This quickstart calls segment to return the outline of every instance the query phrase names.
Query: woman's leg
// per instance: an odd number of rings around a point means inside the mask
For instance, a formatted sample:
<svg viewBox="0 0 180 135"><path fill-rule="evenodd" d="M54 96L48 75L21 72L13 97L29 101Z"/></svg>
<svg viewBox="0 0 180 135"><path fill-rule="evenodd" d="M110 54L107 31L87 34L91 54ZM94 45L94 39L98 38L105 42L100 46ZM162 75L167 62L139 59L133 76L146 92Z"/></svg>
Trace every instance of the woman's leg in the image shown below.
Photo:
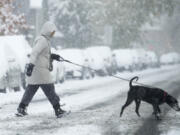
<svg viewBox="0 0 180 135"><path fill-rule="evenodd" d="M67 112L66 111L61 109L60 105L59 101L60 103L60 98L59 97L56 93L55 91L54 84L42 84L44 85L40 85L40 86L45 94L52 105L54 109L55 113L55 114L58 118L62 117L63 114Z"/></svg>
<svg viewBox="0 0 180 135"><path fill-rule="evenodd" d="M19 105L19 107L25 108L24 107L28 106L31 101L33 97L37 91L39 87L39 85L28 85L26 88L26 89Z"/></svg>
<svg viewBox="0 0 180 135"><path fill-rule="evenodd" d="M40 85L40 86L45 94L52 105L53 106L59 103L60 99L58 95L56 94L54 84L44 84Z"/></svg>
<svg viewBox="0 0 180 135"><path fill-rule="evenodd" d="M21 101L17 109L17 113L16 114L17 116L21 116L21 117L25 115L27 115L26 108L28 106L32 99L39 87L39 85L29 85L27 86Z"/></svg>

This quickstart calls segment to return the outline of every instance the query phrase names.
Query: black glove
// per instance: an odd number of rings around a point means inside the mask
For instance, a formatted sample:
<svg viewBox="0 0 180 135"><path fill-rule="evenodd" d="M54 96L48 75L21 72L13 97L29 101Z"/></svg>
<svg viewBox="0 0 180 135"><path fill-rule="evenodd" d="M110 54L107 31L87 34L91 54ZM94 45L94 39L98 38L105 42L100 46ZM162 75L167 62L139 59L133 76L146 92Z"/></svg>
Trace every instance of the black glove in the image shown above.
<svg viewBox="0 0 180 135"><path fill-rule="evenodd" d="M33 67L34 69L34 64L30 63L28 64L26 64L25 68L25 72L27 76L31 76L32 75Z"/></svg>
<svg viewBox="0 0 180 135"><path fill-rule="evenodd" d="M64 57L63 59L60 55L56 54L51 54L51 59L53 60L60 61L64 61Z"/></svg>

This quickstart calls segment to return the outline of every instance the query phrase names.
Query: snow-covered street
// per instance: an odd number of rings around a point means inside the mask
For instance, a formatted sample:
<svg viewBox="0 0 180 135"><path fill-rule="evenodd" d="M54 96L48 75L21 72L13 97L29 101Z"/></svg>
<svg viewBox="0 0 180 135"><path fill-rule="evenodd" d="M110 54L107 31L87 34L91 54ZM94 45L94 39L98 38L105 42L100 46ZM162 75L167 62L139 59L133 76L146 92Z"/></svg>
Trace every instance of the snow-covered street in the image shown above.
<svg viewBox="0 0 180 135"><path fill-rule="evenodd" d="M0 135L110 135L180 135L180 45L180 0L68 0L0 0L0 62L1 66L0 73Z"/></svg>
<svg viewBox="0 0 180 135"><path fill-rule="evenodd" d="M81 81L77 80L72 81L68 81L63 84L56 85L56 92L60 95L62 104L65 103L64 109L73 111L71 114L60 119L57 119L54 115L53 109L40 89L35 96L33 102L29 105L28 110L29 115L22 118L18 118L14 116L17 107L23 93L24 92L3 94L0 95L0 106L2 107L0 110L0 135L37 135L42 134L47 135L51 134L52 135L77 135L117 135L121 134L154 135L158 134L167 135L180 134L179 126L180 122L179 123L180 114L171 109L165 104L161 106L162 110L162 121L156 121L152 115L152 106L143 102L140 109L141 118L137 117L134 104L131 104L125 111L121 119L119 116L120 109L125 102L127 93L129 86L128 82L123 81L116 78L110 77L100 78L102 77L97 77L91 80L85 80ZM167 91L177 98L180 103L180 98L177 97L180 93L179 90L180 72L179 65L174 66L165 66L160 68L141 71L130 73L132 72L125 72L115 75L129 79L136 75L140 77L139 82L161 88Z"/></svg>

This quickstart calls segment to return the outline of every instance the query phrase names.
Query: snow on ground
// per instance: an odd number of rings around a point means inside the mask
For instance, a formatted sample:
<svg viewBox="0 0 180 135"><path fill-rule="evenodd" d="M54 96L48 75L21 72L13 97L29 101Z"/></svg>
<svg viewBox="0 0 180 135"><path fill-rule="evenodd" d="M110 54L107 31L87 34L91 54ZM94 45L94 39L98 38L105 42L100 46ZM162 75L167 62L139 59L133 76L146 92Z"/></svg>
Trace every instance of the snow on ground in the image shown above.
<svg viewBox="0 0 180 135"><path fill-rule="evenodd" d="M173 129L171 130L166 134L163 135L179 135L180 134L180 130L178 129Z"/></svg>
<svg viewBox="0 0 180 135"><path fill-rule="evenodd" d="M98 130L98 127L94 125L75 125L77 126L73 126L62 128L59 130L54 134L51 135L101 135L101 132L99 128Z"/></svg>
<svg viewBox="0 0 180 135"><path fill-rule="evenodd" d="M170 127L170 130L166 133L161 134L163 135L180 135L180 132L179 125L176 127Z"/></svg>
<svg viewBox="0 0 180 135"><path fill-rule="evenodd" d="M13 130L17 129L16 133L22 133L20 134L26 133L26 130L30 127L34 128L31 135L37 135L36 130L40 133L46 135L50 134L55 135L59 134L64 135L88 135L92 134L94 135L98 135L102 134L102 128L97 125L90 122L86 124L82 124L81 122L77 122L75 125L65 121L57 121L54 117L53 111L51 106L41 90L39 90L35 96L33 100L28 109L30 115L22 119L17 119L13 117L13 115L22 96L23 91L15 93L14 92L10 92L6 94L0 94L0 106L3 106L0 111L4 114L0 116L1 121L6 121L6 123L0 123L0 127L6 127L8 120L12 123L8 123L8 128L12 128L10 131L6 129L0 131L0 135L12 135ZM121 93L128 91L129 85L127 82L111 77L97 77L90 80L75 80L67 81L63 84L56 85L56 90L58 94L60 94L61 99L62 103L66 103L65 109L69 109L73 112L78 112L79 110L82 114L84 109L95 104L107 101L114 98ZM132 72L125 72L115 75L118 76L129 79L136 75L140 77L138 82L143 83L150 85L156 85L156 83L169 78L173 81L173 76L177 75L180 71L179 70L179 64L174 66L165 66L158 69L151 69L130 73ZM173 125L167 135L170 135L174 133L178 133L177 127ZM128 125L118 125L121 130L126 130L130 127L125 127ZM44 129L38 130L39 127L43 128L43 123L45 128L49 126L49 131L47 132L42 130L48 130L48 129ZM58 129L56 124L63 124ZM74 113L75 117L79 113ZM15 124L15 127L10 127ZM38 127L38 124L42 125ZM27 135L29 133L29 129L28 131ZM52 129L55 128L55 131ZM13 121L10 119L14 119Z"/></svg>
<svg viewBox="0 0 180 135"><path fill-rule="evenodd" d="M173 110L170 110L167 115L167 117L168 121L162 123L164 124L161 124L165 127L169 127L165 129L169 130L167 131L163 131L165 132L161 135L180 135L180 127L179 129L180 125L180 122L178 118L180 118L180 113ZM179 104L180 102L180 97L178 100ZM162 126L158 128L164 128ZM170 118L175 118L173 119Z"/></svg>
<svg viewBox="0 0 180 135"><path fill-rule="evenodd" d="M67 104L66 109L69 109L74 108L74 110L78 110L81 109L86 106L94 104L95 102L99 102L103 100L107 100L117 95L117 94L128 90L129 85L128 83L118 79L111 77L96 77L96 78L89 80L75 80L67 81L63 84L60 84L56 85L56 91L62 98L62 103L66 103ZM129 79L136 75L140 76L139 81L140 82L150 85L150 81L152 83L161 80L161 81L166 78L170 75L174 74L175 76L177 70L173 70L180 66L178 65L174 66L165 66L158 69L150 69L142 71L133 72L133 73L129 72L125 72L117 74L116 76L124 77L125 78L129 78ZM20 102L22 96L24 91L20 91L22 92L10 92L6 94L0 94L0 106L2 106L8 104L16 104ZM39 90L34 97L33 100L34 101L44 100L47 101L45 96L43 92ZM122 89L116 90L118 89L111 89L111 87L110 83L114 81L114 80L119 81L119 85L121 85ZM94 88L106 85L107 83L107 89L110 89L108 90L98 90L94 89L90 91L86 91L86 90L94 87ZM158 75L155 79L154 75L153 77L149 76L153 73L154 74L160 72L164 73L160 76ZM39 113L44 111L46 110L39 109L40 110L35 112ZM75 96L69 98L69 94L75 94ZM170 70L171 72L167 74L165 74L167 70ZM48 106L46 109L48 110ZM91 100L86 100L89 99Z"/></svg>
<svg viewBox="0 0 180 135"><path fill-rule="evenodd" d="M123 84L120 84L126 86L124 89L122 85L122 88L119 92L127 91L128 85L129 87L128 83L118 79L111 77L95 77L94 79L88 80L69 80L62 84L58 84L54 87L56 87L56 92L61 95L60 96L66 93L72 93L72 92L76 93L76 91L82 90L81 95L83 94L83 89L88 89L94 87L101 86L102 84L102 86L115 80L116 80ZM146 85L150 85L149 81L150 82L152 83L154 82L165 79L169 74L162 74L162 76L158 76L157 78L154 78L154 75L152 78L148 78L152 73L154 74L160 72L160 71L164 73L165 72L168 70L172 71L175 75L177 70L173 70L180 66L178 65L174 65L176 66L165 66L158 69L148 69L143 71L131 72L123 72L116 75L117 76L122 77L128 79L132 78L134 76L139 76L139 81L137 82L148 84ZM7 104L18 103L19 103L20 100L24 92L23 90L19 92L9 92L6 94L0 93L0 106ZM36 94L33 99L33 101L45 99L46 98L44 94L40 89ZM107 92L108 96L115 94L117 93L113 93L113 89L112 91ZM103 94L99 93L100 96L103 96L101 95ZM96 98L98 95L97 93L96 96L94 95ZM86 92L86 95L88 95L88 92ZM116 92L118 91L116 90L115 90ZM71 101L66 101L69 102Z"/></svg>

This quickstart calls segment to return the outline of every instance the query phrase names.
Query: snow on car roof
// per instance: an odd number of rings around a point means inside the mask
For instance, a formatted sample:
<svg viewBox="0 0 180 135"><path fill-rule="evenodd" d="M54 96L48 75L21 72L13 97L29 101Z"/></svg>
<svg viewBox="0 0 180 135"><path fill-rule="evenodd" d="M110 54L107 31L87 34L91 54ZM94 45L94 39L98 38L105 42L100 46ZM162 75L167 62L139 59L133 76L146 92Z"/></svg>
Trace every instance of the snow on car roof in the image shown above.
<svg viewBox="0 0 180 135"><path fill-rule="evenodd" d="M160 58L161 63L166 63L175 62L179 62L180 60L180 55L178 53L174 52L170 52L170 53L163 54Z"/></svg>
<svg viewBox="0 0 180 135"><path fill-rule="evenodd" d="M1 67L0 74L0 78L4 75L5 75L6 72L8 68L8 64L6 58L5 60L5 55L4 48L2 44L2 42L1 40L0 47L0 61L1 65L4 65L2 66Z"/></svg>
<svg viewBox="0 0 180 135"><path fill-rule="evenodd" d="M63 49L59 51L59 54L66 59L75 61L80 60L82 60L83 52L84 51L80 49L76 49L70 48L72 49Z"/></svg>
<svg viewBox="0 0 180 135"><path fill-rule="evenodd" d="M94 47L89 47L85 49L89 54L90 55L94 56L95 57L99 56L100 55L102 57L110 57L111 55L111 51L110 47L106 46L92 46Z"/></svg>
<svg viewBox="0 0 180 135"><path fill-rule="evenodd" d="M8 57L9 55L11 59L13 58L17 60L17 61L21 67L22 70L24 70L25 63L27 62L27 54L31 52L31 48L26 40L24 36L18 35L20 36L0 36L1 43L0 44L1 48L4 52L4 54L3 58L7 60L5 61L8 61ZM11 53L11 57L10 55Z"/></svg>
<svg viewBox="0 0 180 135"><path fill-rule="evenodd" d="M69 60L74 63L82 65L84 64L84 60L85 58L83 54L83 50L74 48L70 48L68 49L63 49L58 51L58 54L64 58L64 59ZM73 69L79 69L80 67L66 62L64 64L66 68Z"/></svg>

